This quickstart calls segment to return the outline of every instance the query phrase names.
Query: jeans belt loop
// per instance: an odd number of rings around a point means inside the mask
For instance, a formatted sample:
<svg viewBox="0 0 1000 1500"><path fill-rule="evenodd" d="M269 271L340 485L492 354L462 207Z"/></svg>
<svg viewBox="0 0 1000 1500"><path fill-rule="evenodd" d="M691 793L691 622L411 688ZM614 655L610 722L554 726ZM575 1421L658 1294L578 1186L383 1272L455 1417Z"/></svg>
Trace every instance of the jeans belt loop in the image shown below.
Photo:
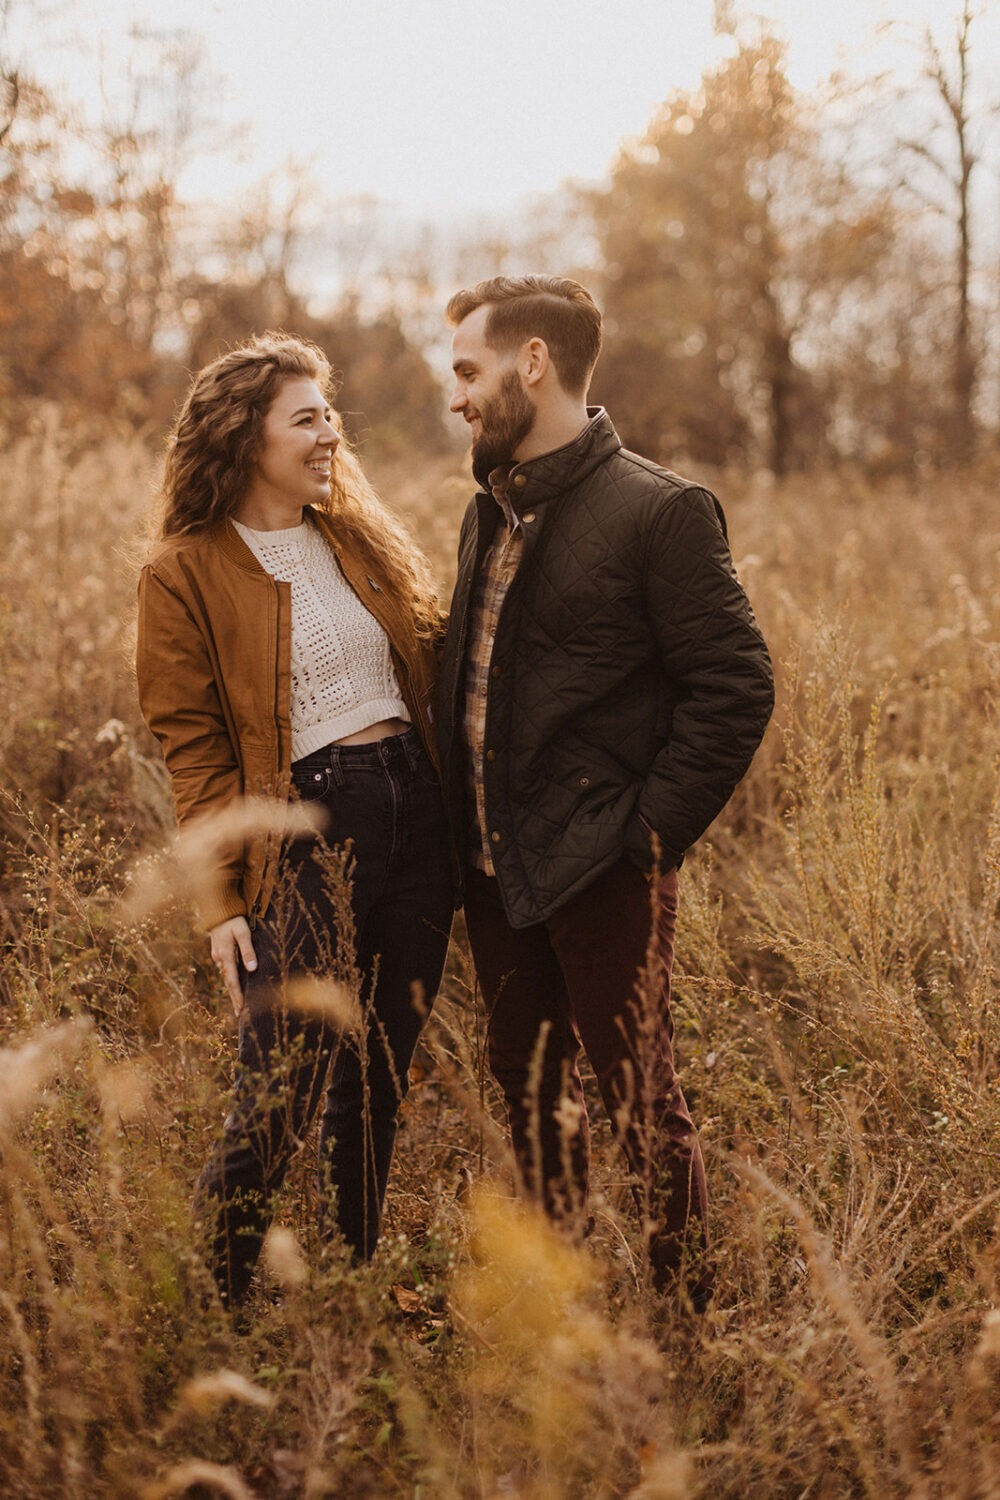
<svg viewBox="0 0 1000 1500"><path fill-rule="evenodd" d="M339 745L334 744L330 746L330 766L335 785L341 787L344 785L345 779L341 758L341 749Z"/></svg>

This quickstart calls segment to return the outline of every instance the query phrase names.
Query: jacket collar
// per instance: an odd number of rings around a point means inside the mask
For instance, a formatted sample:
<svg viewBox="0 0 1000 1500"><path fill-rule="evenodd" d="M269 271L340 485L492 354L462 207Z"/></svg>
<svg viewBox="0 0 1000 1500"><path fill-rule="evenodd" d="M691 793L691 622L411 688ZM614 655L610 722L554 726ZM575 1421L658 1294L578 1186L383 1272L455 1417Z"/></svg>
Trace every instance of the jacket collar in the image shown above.
<svg viewBox="0 0 1000 1500"><path fill-rule="evenodd" d="M621 442L608 414L602 407L588 407L589 424L575 439L560 448L513 466L507 481L507 492L519 513L529 506L536 506L563 493L581 482L596 468L621 448ZM474 475L482 488L489 494L488 476L474 469Z"/></svg>
<svg viewBox="0 0 1000 1500"><path fill-rule="evenodd" d="M212 529L209 535L225 556L237 565L252 572L265 572L262 566L228 517ZM305 506L304 511L304 521L318 527L340 557L341 548L335 535L330 517L325 513L312 506Z"/></svg>
<svg viewBox="0 0 1000 1500"><path fill-rule="evenodd" d="M209 538L230 561L250 572L264 572L262 565L237 531L230 518L226 517L208 533Z"/></svg>

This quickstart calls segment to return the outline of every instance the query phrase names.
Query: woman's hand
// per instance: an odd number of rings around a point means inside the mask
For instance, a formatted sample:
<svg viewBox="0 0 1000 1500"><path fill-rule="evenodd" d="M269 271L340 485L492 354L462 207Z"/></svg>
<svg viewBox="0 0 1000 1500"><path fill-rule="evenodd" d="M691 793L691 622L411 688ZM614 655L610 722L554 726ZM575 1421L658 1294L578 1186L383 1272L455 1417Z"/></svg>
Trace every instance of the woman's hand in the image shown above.
<svg viewBox="0 0 1000 1500"><path fill-rule="evenodd" d="M244 1006L244 997L239 976L239 959L248 971L256 970L257 962L252 940L251 930L245 917L237 916L221 923L210 929L211 957L222 974L235 1014L239 1018Z"/></svg>

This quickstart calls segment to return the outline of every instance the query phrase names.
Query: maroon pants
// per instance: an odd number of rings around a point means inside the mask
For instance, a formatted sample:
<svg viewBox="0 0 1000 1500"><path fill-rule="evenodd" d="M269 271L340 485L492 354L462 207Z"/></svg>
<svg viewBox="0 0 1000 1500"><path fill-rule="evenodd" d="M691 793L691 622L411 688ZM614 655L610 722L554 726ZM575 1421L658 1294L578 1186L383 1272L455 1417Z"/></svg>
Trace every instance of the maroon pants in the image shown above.
<svg viewBox="0 0 1000 1500"><path fill-rule="evenodd" d="M671 870L652 883L624 858L545 922L516 930L507 922L495 880L475 869L468 870L465 910L470 943L489 1018L489 1063L505 1097L515 1154L525 1191L542 1203L552 1218L586 1219L589 1168L589 1125L577 1062L582 1046L593 1068L616 1135L626 1152L656 1285L665 1290L681 1275L692 1295L706 1291L709 1283L705 1172L699 1144L674 1066L669 992L677 908L677 871Z"/></svg>

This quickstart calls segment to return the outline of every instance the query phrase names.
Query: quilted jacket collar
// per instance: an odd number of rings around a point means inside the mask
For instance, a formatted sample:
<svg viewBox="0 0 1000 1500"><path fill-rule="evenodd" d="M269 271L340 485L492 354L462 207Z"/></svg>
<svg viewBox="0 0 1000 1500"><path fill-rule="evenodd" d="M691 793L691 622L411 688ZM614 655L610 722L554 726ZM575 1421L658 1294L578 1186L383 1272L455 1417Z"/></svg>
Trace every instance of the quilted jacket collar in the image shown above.
<svg viewBox="0 0 1000 1500"><path fill-rule="evenodd" d="M508 479L507 490L518 511L523 513L526 507L535 507L573 488L622 447L621 442L607 412L601 407L587 407L591 420L579 436L561 448L514 466ZM485 491L489 492L488 477L474 469L476 479Z"/></svg>

